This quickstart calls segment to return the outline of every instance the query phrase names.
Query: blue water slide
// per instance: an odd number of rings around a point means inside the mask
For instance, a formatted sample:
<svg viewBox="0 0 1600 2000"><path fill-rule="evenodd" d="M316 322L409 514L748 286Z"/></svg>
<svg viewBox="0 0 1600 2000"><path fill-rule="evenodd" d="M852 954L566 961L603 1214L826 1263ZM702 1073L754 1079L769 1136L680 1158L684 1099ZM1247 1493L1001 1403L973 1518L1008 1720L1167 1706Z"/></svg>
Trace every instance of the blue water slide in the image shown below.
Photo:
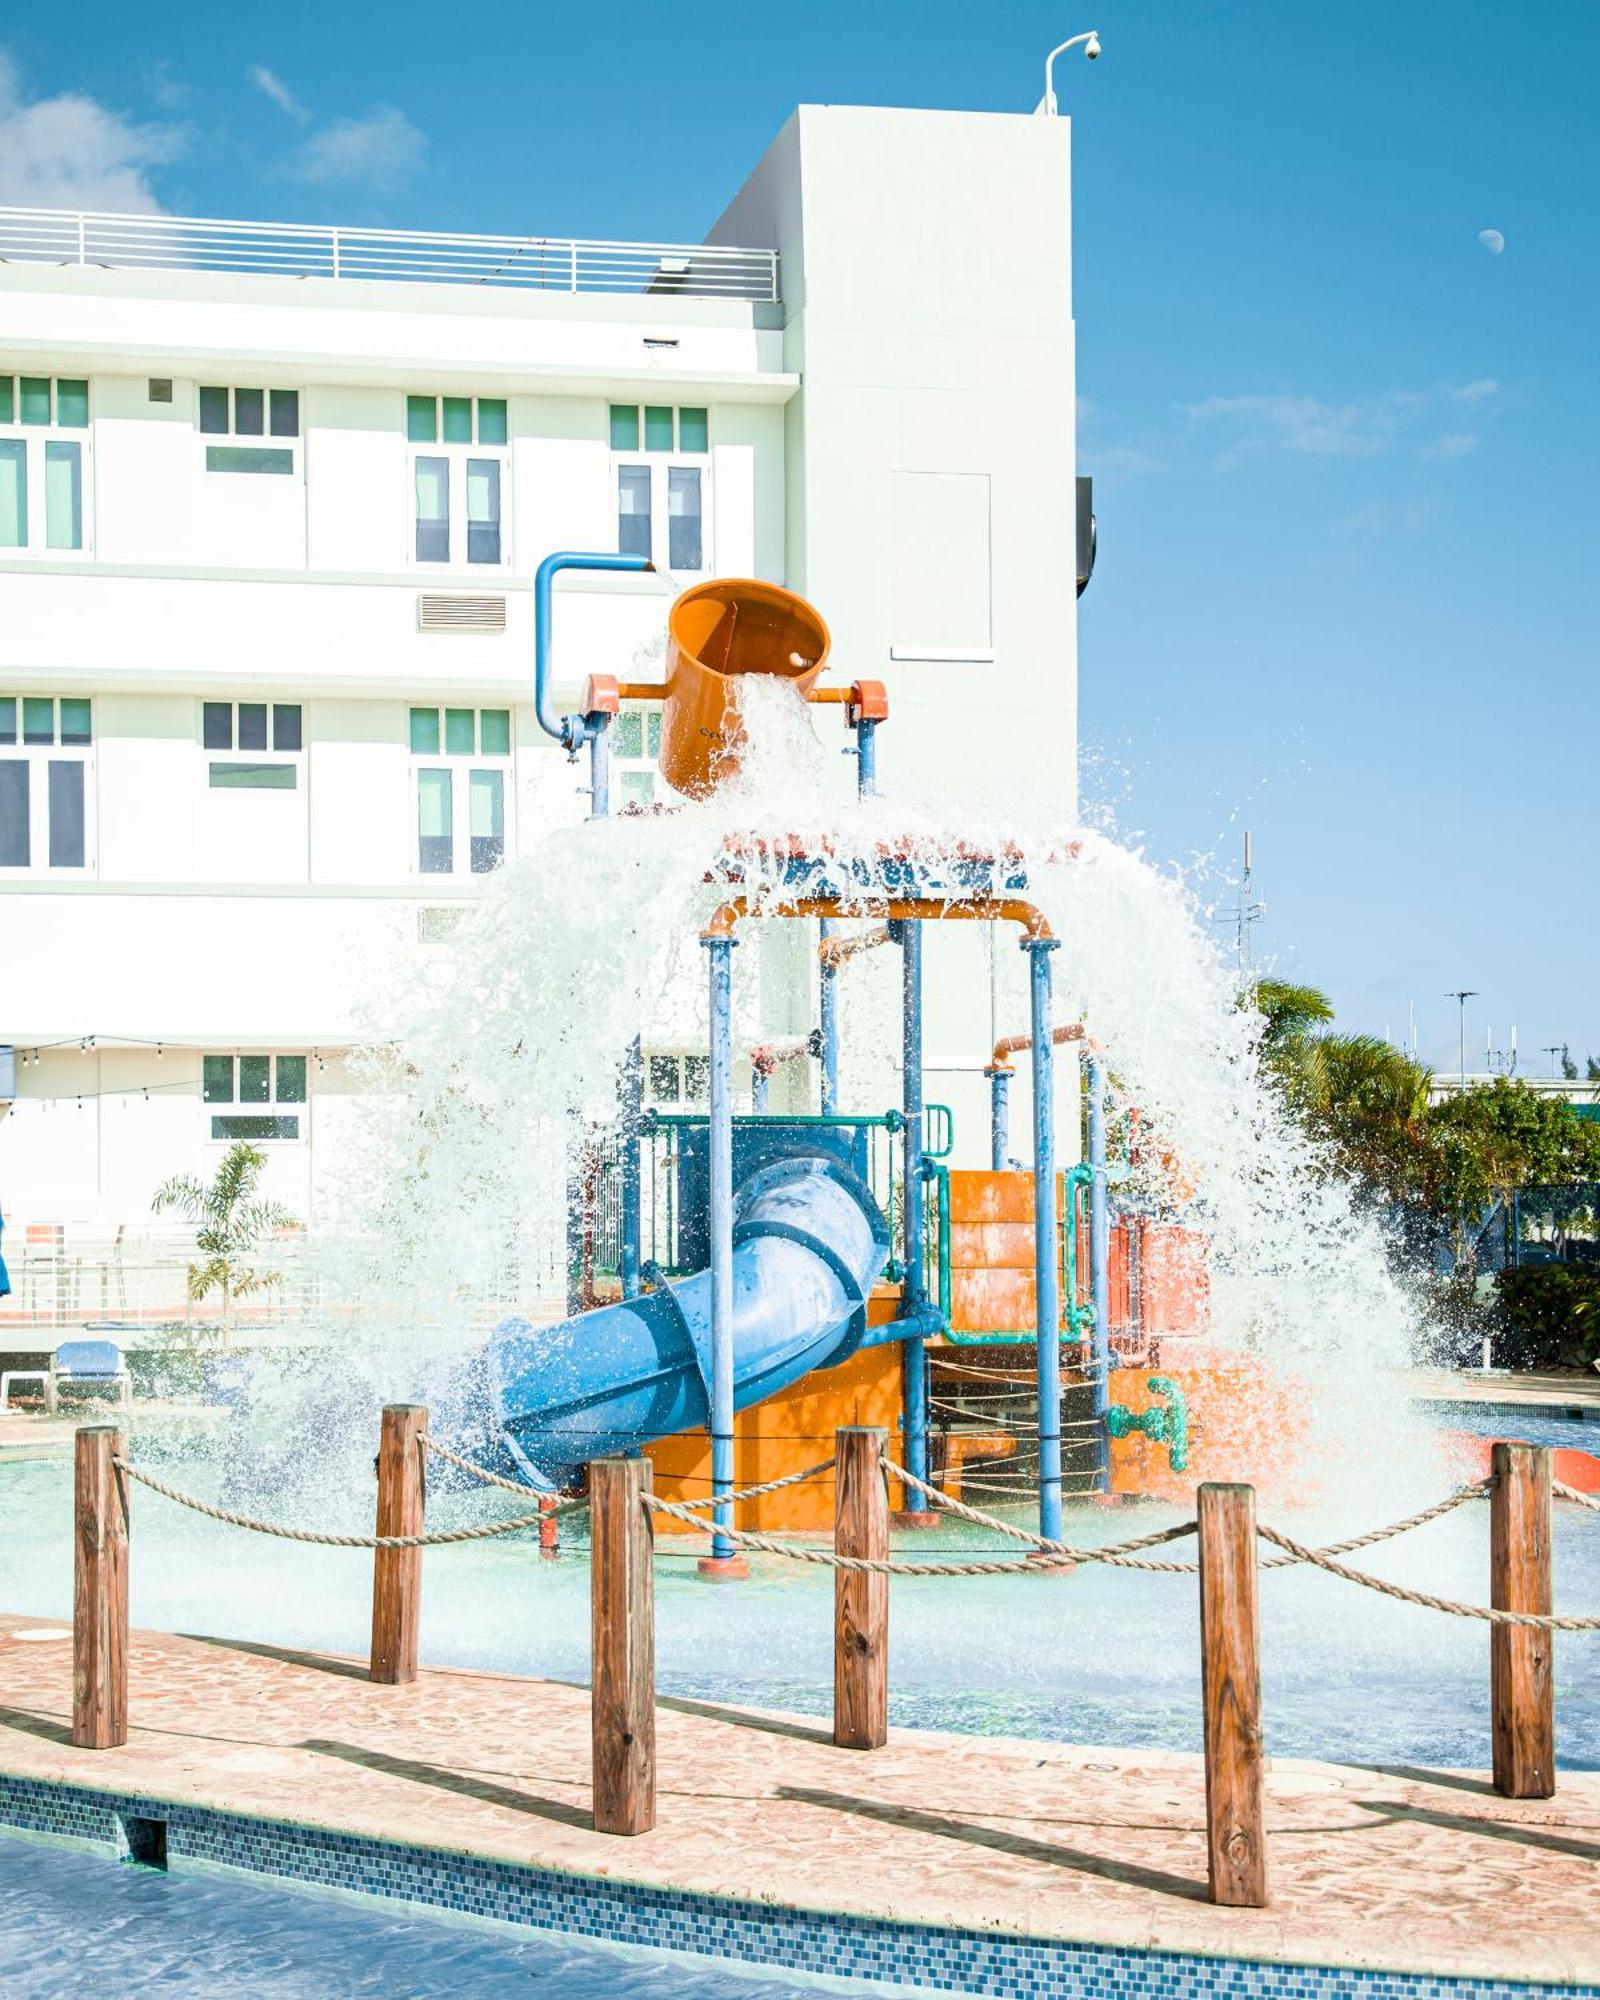
<svg viewBox="0 0 1600 2000"><path fill-rule="evenodd" d="M539 1328L515 1318L497 1327L488 1354L489 1384L503 1438L524 1473L555 1485L592 1458L630 1451L654 1439L708 1425L711 1370L711 1278L708 1270L673 1284L660 1281L652 1292ZM821 1146L758 1164L735 1192L733 1349L735 1409L748 1407L819 1369L835 1366L866 1345L901 1339L909 1329L904 1321L868 1328L865 1301L888 1256L889 1232L877 1203L853 1167Z"/></svg>

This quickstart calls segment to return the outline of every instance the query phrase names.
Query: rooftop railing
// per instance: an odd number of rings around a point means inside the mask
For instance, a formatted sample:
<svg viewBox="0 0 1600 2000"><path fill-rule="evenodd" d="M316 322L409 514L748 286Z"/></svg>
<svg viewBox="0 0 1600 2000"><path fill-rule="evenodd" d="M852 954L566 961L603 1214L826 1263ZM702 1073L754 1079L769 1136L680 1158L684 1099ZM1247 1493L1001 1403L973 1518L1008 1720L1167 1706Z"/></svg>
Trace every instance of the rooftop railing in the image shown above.
<svg viewBox="0 0 1600 2000"><path fill-rule="evenodd" d="M463 284L556 292L715 298L771 303L779 299L778 258L775 251L718 245L648 244L537 237L506 237L43 209L0 207L0 261L131 269L222 272L300 278Z"/></svg>

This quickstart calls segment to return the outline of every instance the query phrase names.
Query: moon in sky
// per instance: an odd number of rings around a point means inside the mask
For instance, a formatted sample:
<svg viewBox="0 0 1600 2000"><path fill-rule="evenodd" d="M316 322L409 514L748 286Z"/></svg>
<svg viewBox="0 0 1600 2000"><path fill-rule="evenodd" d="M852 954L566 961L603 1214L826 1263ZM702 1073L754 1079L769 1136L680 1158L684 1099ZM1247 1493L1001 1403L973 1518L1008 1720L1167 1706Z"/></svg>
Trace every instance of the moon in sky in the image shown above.
<svg viewBox="0 0 1600 2000"><path fill-rule="evenodd" d="M1505 237L1501 231L1491 227L1478 231L1477 240L1481 246L1493 256L1501 256L1505 247Z"/></svg>

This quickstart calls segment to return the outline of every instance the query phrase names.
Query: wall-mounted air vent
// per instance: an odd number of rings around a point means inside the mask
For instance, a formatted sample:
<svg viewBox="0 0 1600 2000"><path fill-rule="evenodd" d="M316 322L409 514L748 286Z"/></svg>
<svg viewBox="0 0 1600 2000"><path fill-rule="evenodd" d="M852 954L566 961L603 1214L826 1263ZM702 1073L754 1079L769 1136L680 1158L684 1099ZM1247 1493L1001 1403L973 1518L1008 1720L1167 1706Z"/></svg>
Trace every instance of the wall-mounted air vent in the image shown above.
<svg viewBox="0 0 1600 2000"><path fill-rule="evenodd" d="M173 382L171 378L148 378L148 401L157 404L171 404L173 400Z"/></svg>
<svg viewBox="0 0 1600 2000"><path fill-rule="evenodd" d="M506 630L506 598L500 595L420 594L417 601L418 627L419 631L499 633Z"/></svg>

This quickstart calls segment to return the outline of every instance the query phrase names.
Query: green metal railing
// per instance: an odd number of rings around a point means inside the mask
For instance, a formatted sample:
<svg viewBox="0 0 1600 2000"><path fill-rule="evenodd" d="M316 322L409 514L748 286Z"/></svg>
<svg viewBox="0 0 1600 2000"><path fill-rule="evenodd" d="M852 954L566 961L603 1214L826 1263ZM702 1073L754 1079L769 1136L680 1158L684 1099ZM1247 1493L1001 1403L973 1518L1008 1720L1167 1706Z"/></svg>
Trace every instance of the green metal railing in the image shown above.
<svg viewBox="0 0 1600 2000"><path fill-rule="evenodd" d="M708 1126L707 1113L646 1111L641 1130L641 1255L669 1276L686 1276L698 1267L698 1259L683 1252L677 1149L681 1134ZM895 1140L905 1127L904 1113L895 1108L879 1114L789 1114L777 1112L743 1114L734 1118L735 1127L805 1127L864 1135L863 1179L884 1213L895 1250L884 1273L892 1283L904 1276L903 1191ZM609 1151L591 1169L588 1195L589 1231L584 1280L618 1279L621 1267L620 1160ZM924 1159L936 1164L948 1157L953 1145L953 1114L945 1104L930 1104L924 1107ZM925 1256L932 1239L925 1230Z"/></svg>
<svg viewBox="0 0 1600 2000"><path fill-rule="evenodd" d="M1066 1171L1067 1209L1060 1232L1061 1292L1066 1325L1061 1338L1082 1344L1089 1339L1093 1325L1093 1306L1082 1300L1078 1266L1078 1219L1092 1179L1092 1169L1083 1162ZM946 1338L957 1345L993 1345L1031 1343L1037 1339L1037 1329L958 1331L950 1327L952 1293L949 1210L949 1168L935 1164L929 1175L935 1198L928 1206L937 1213L931 1232L937 1260L937 1294L946 1325Z"/></svg>

